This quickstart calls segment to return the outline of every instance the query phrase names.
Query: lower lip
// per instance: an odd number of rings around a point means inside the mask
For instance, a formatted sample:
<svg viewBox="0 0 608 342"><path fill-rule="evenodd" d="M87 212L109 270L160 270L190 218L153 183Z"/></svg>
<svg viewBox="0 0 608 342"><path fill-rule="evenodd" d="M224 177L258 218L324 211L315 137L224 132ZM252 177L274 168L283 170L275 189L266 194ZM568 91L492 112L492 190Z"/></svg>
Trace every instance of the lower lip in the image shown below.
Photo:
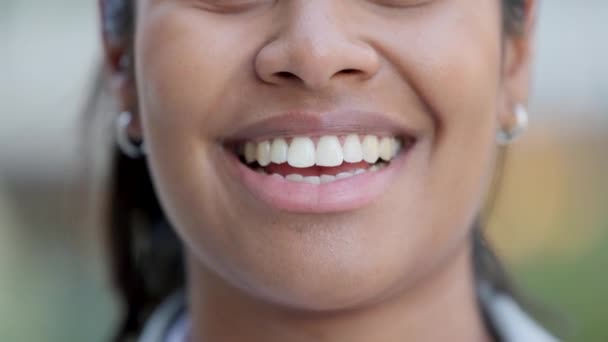
<svg viewBox="0 0 608 342"><path fill-rule="evenodd" d="M294 213L332 213L356 210L372 203L387 191L392 182L398 177L405 165L406 158L415 146L413 146L392 160L386 167L376 171L369 171L365 173L323 184L312 184L295 182L254 171L245 165L232 153L225 150L228 155L228 166L231 172L242 185L248 191L256 198L276 209Z"/></svg>

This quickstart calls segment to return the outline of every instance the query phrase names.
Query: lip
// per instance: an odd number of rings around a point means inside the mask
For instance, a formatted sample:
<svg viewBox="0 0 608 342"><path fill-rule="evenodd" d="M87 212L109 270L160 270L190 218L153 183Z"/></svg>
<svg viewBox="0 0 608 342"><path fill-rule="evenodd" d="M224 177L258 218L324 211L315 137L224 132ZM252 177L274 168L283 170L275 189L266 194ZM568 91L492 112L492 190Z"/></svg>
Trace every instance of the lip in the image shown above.
<svg viewBox="0 0 608 342"><path fill-rule="evenodd" d="M364 207L372 203L388 190L391 185L406 166L407 157L415 147L415 144L397 156L385 167L377 171L371 171L358 175L328 183L316 184L301 183L289 181L283 178L257 172L243 164L234 153L224 148L228 168L232 178L239 182L242 187L257 199L273 208L287 212L317 214L351 211Z"/></svg>
<svg viewBox="0 0 608 342"><path fill-rule="evenodd" d="M381 113L349 110L350 111L337 111L321 113L306 112L300 111L287 112L256 121L243 127L237 127L235 131L230 133L222 140L226 142L246 141L261 141L269 138L297 136L343 135L351 133L391 135L415 140L418 134L411 128Z"/></svg>
<svg viewBox="0 0 608 342"><path fill-rule="evenodd" d="M417 136L413 130L383 114L359 111L341 111L320 114L307 112L289 112L256 121L237 128L222 142L228 174L245 191L249 193L257 200L275 209L288 212L318 214L351 211L370 205L386 192L402 171L406 164L407 157L416 146ZM405 148L384 168L328 183L312 184L289 181L284 178L257 172L243 163L231 147L229 142L256 141L279 137L337 135L349 133L389 135L411 139L414 143Z"/></svg>

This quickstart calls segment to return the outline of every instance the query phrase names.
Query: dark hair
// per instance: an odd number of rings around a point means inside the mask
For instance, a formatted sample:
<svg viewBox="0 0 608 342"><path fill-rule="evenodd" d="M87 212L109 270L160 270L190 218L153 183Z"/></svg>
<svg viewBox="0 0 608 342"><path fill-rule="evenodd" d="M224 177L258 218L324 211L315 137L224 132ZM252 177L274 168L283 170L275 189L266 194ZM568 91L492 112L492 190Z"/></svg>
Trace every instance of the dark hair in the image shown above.
<svg viewBox="0 0 608 342"><path fill-rule="evenodd" d="M145 160L133 160L122 154L116 146L112 145L109 180L110 190L106 204L106 221L102 223L108 229L104 232L109 253L109 263L113 283L125 307L125 314L114 338L115 341L124 341L139 333L150 312L164 299L175 290L184 286L184 270L181 244L168 223L156 196ZM472 231L474 268L476 278L486 281L497 290L515 296L515 293L501 264L484 238L481 220L478 218ZM103 0L101 5L103 29L106 37L110 42L130 45L134 26L133 0ZM502 0L504 31L506 35L520 35L523 31L525 0ZM97 84L97 90L91 99L98 99L104 80L102 72ZM504 152L500 160L504 163Z"/></svg>

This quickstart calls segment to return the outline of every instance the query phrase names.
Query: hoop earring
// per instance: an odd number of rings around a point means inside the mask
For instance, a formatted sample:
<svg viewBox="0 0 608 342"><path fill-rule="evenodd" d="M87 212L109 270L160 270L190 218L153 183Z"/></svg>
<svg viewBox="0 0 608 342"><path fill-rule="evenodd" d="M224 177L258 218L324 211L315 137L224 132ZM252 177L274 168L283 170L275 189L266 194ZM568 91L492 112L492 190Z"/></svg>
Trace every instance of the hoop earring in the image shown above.
<svg viewBox="0 0 608 342"><path fill-rule="evenodd" d="M132 112L124 111L117 116L116 121L116 141L118 146L123 154L133 159L139 159L146 154L145 146L142 141L141 143L134 143L130 137L128 136L127 129L131 122L133 118Z"/></svg>
<svg viewBox="0 0 608 342"><path fill-rule="evenodd" d="M515 141L524 133L528 126L529 122L529 116L528 112L524 106L520 104L517 104L514 109L513 115L514 121L511 125L503 125L497 133L496 140L498 144L503 146L511 144Z"/></svg>

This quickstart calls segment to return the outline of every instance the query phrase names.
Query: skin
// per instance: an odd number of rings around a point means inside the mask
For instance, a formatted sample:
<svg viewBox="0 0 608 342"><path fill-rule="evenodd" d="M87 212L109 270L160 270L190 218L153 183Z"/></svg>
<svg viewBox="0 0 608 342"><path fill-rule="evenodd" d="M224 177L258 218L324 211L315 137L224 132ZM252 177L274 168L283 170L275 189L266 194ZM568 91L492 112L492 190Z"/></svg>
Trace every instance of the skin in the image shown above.
<svg viewBox="0 0 608 342"><path fill-rule="evenodd" d="M455 0L415 1L382 1L302 0L279 1L138 0L134 46L106 43L107 60L114 76L114 87L124 109L138 109L129 133L146 141L148 162L159 198L167 216L186 245L189 301L193 341L435 341L439 340L490 341L475 300L469 236L472 223L481 208L491 180L498 151L494 140L497 129L511 118L513 105L527 101L531 37L536 2L528 1L526 8L529 18L520 37L503 36L499 1ZM354 211L314 215L288 213L271 207L246 194L224 170L222 139L239 128L277 113L295 109L321 112L338 108L379 111L417 132L419 138L402 174L374 203ZM115 57L133 50L134 70L120 69Z"/></svg>

